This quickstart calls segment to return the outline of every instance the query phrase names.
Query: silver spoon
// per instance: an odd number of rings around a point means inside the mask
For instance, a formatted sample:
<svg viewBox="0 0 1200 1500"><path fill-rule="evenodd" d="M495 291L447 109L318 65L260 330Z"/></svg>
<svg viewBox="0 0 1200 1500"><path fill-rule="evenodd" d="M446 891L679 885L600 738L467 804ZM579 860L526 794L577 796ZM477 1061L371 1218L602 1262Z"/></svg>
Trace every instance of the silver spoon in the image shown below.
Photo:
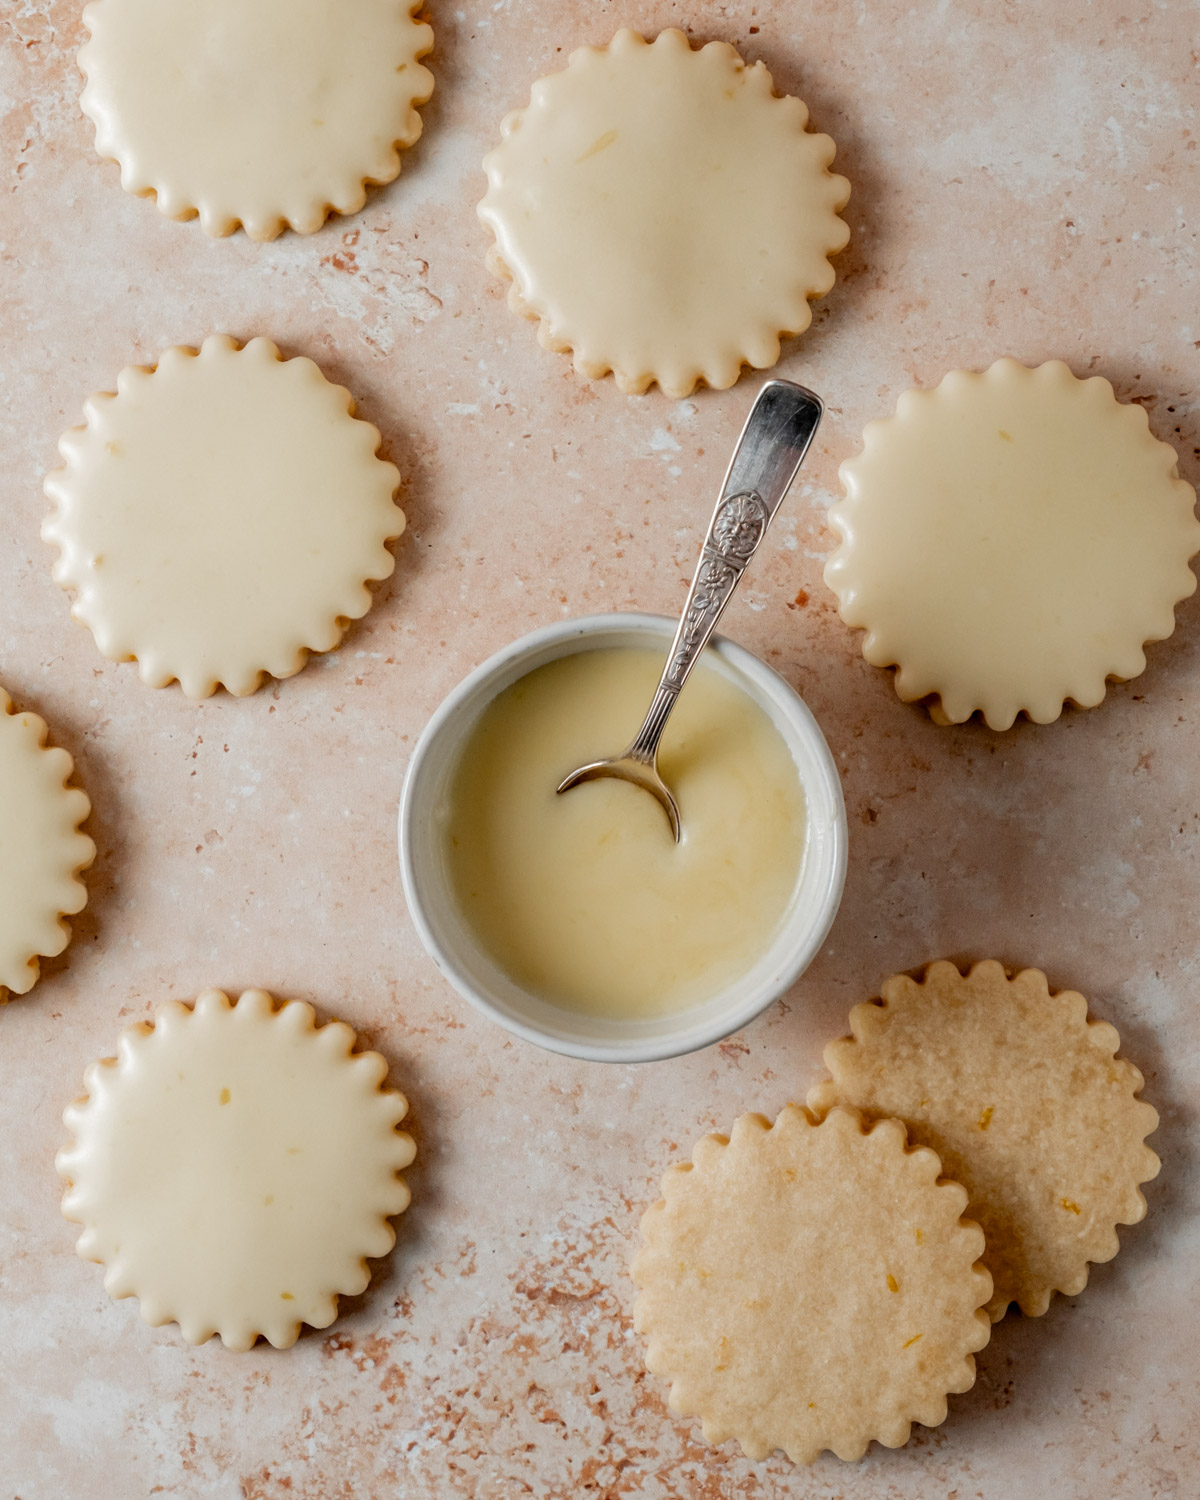
<svg viewBox="0 0 1200 1500"><path fill-rule="evenodd" d="M681 821L677 801L657 770L657 753L664 728L685 681L713 631L803 461L823 413L822 400L809 389L781 380L771 380L762 386L741 433L722 486L670 653L649 711L636 737L620 755L587 764L568 774L556 789L561 794L585 781L607 777L626 780L654 795L667 814L676 843L681 839Z"/></svg>

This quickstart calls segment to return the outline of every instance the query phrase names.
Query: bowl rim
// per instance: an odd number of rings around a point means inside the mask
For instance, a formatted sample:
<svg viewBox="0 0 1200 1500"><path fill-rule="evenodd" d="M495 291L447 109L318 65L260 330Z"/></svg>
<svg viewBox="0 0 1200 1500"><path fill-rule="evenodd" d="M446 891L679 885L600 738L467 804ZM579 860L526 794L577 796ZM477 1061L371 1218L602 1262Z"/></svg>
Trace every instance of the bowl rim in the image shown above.
<svg viewBox="0 0 1200 1500"><path fill-rule="evenodd" d="M832 815L827 829L830 867L821 914L786 961L738 1002L736 984L726 987L730 1000L710 1020L664 1035L621 1043L585 1040L552 1034L502 1008L481 991L434 929L426 910L414 853L415 788L443 734L480 689L549 647L565 646L600 634L636 633L664 637L678 625L675 619L647 612L623 611L567 618L535 629L504 645L459 681L441 701L419 736L405 770L398 811L398 850L404 899L418 938L444 978L474 1009L515 1036L545 1050L586 1061L628 1063L659 1061L701 1050L741 1029L768 1009L810 965L826 939L840 905L847 869L848 828L843 794L836 764L815 716L791 684L757 655L726 637L714 634L709 644L750 689L761 708L770 700L787 712L793 727L808 740L820 774L822 801ZM500 681L488 701L510 684Z"/></svg>

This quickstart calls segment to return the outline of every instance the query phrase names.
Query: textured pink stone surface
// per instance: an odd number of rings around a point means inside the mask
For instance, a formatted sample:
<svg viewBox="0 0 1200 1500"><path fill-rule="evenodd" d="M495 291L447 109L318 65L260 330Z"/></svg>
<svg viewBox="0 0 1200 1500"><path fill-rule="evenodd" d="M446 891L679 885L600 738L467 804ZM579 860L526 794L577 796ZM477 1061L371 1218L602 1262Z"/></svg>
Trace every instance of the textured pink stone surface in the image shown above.
<svg viewBox="0 0 1200 1500"><path fill-rule="evenodd" d="M1200 599L1188 603L1143 677L1049 727L939 729L863 662L820 580L838 464L905 387L1006 354L1106 374L1200 478L1196 11L1183 1L1097 0L1089 6L841 0L645 0L640 8L579 0L452 0L434 10L436 94L399 180L311 238L212 241L123 193L78 110L78 0L0 0L0 683L77 758L99 854L72 946L30 994L0 1011L0 1498L122 1500L155 1494L228 1500L451 1500L455 1497L811 1497L815 1500L1111 1500L1200 1494L1197 1183L1200 818ZM830 412L807 466L727 619L726 632L761 653L806 695L842 767L853 840L845 904L823 953L796 989L741 1035L691 1058L621 1071L555 1059L509 1039L461 1004L423 953L403 908L394 849L394 815L407 755L430 712L463 673L521 631L565 615L626 607L676 611L723 466L758 379L679 403L582 383L512 315L484 268L480 161L506 112L577 43L606 41L620 23L732 40L807 102L855 188L837 285L778 368L825 394ZM944 1427L850 1467L825 1456L810 1473L709 1448L642 1371L627 1272L640 1212L697 1135L755 1107L771 1115L819 1076L821 1047L889 973L944 955L1038 965L1116 1024L1162 1116L1149 1216L1079 1298L1059 1299L1044 1319L1003 1321ZM396 1251L334 1327L284 1352L190 1348L107 1297L58 1211L60 1111L124 1025L206 986L263 986L346 1019L391 1061L420 1149ZM60 433L121 367L215 330L271 336L349 386L405 477L397 572L338 651L249 699L192 703L103 661L51 579L40 486Z"/></svg>

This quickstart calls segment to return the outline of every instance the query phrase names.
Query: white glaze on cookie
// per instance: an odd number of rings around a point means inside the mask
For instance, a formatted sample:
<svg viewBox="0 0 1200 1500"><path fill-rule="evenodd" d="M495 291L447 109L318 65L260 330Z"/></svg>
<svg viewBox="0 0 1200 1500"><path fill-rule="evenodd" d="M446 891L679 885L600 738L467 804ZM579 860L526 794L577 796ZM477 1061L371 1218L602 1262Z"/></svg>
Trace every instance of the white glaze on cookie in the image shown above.
<svg viewBox="0 0 1200 1500"><path fill-rule="evenodd" d="M1175 606L1197 587L1187 561L1200 547L1192 488L1178 477L1174 449L1152 437L1142 407L1117 403L1110 383L1098 377L1080 381L1058 360L1033 369L1004 358L980 375L954 371L934 391L904 393L895 416L866 426L863 451L840 469L847 494L830 512L830 523L843 540L824 571L846 624L867 630L862 653L875 666L897 665L896 690L905 701L932 697L935 718L958 723L980 710L991 728L1007 729L1022 710L1038 723L1058 719L1065 700L1090 708L1104 699L1107 678L1130 679L1145 670L1144 644L1172 634Z"/></svg>
<svg viewBox="0 0 1200 1500"><path fill-rule="evenodd" d="M325 1328L337 1314L337 1297L363 1292L370 1277L365 1258L386 1255L396 1238L387 1217L404 1211L411 1195L398 1175L415 1157L412 1138L396 1128L408 1109L403 1094L381 1088L388 1066L376 1052L353 1053L354 1031L337 1021L316 1029L311 1006L291 1001L276 1011L268 993L249 990L232 1006L221 991L208 990L191 1007L172 1002L159 1008L153 1024L130 1027L120 1038L117 1057L95 1063L86 1076L88 1095L64 1114L75 1141L58 1155L58 1171L68 1182L62 1212L82 1227L77 1253L106 1266L105 1288L113 1298L136 1296L146 1323L177 1321L187 1342L200 1343L217 1333L231 1349L248 1349L260 1335L279 1348L294 1343L302 1323Z"/></svg>
<svg viewBox="0 0 1200 1500"><path fill-rule="evenodd" d="M797 98L775 96L770 75L760 62L748 68L731 45L715 42L694 51L681 31L667 30L650 43L623 29L608 47L578 49L565 70L535 82L529 106L504 120L501 144L484 160L490 187L478 211L496 237L492 268L512 278L513 308L541 321L540 338L550 350L573 350L578 373L593 379L612 370L622 391L637 394L656 381L669 396L684 396L701 380L718 389L734 384L743 364L765 369L779 359L779 335L801 333L812 319L808 299L829 292L835 277L827 256L844 247L850 231L837 214L849 198L849 183L828 171L835 149L829 137L807 132L807 108Z"/></svg>
<svg viewBox="0 0 1200 1500"><path fill-rule="evenodd" d="M306 358L283 360L274 344L260 337L240 349L231 338L213 335L200 350L168 349L153 372L133 367L120 373L116 395L97 395L85 403L86 426L67 433L59 444L66 465L49 476L44 487L55 504L42 535L62 550L53 576L76 595L72 613L90 628L102 653L113 662L137 658L142 679L156 688L177 679L189 697L206 697L221 684L238 696L255 691L265 673L284 678L300 670L309 654L336 646L348 622L367 613L373 597L365 584L388 577L395 564L386 542L403 532L404 514L392 501L400 479L394 466L377 458L378 429L353 417L353 399Z"/></svg>
<svg viewBox="0 0 1200 1500"><path fill-rule="evenodd" d="M155 196L160 211L172 218L199 217L206 233L225 236L242 224L253 239L270 240L286 226L305 233L318 229L329 212L355 213L365 202L366 184L386 184L401 171L398 149L413 145L422 129L415 106L429 100L434 78L418 61L434 45L431 28L413 18L417 0L202 0L94 0L83 12L92 39L80 50L79 63L88 80L80 104L95 126L97 153L120 164L122 185L132 194Z"/></svg>
<svg viewBox="0 0 1200 1500"><path fill-rule="evenodd" d="M47 726L35 713L15 713L8 695L0 689L0 999L26 993L38 979L40 957L55 957L67 947L71 933L62 916L76 914L86 905L87 893L78 873L92 863L96 846L78 827L90 815L90 800L80 788L66 785L74 770L71 756L61 748L46 746Z"/></svg>

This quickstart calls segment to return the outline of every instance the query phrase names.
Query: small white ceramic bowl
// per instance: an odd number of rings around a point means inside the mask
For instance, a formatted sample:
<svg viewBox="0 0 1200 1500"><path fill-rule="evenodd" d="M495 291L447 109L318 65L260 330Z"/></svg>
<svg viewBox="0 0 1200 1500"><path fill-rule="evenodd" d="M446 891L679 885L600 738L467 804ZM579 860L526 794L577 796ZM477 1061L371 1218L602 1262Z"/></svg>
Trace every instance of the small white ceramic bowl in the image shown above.
<svg viewBox="0 0 1200 1500"><path fill-rule="evenodd" d="M421 940L449 982L478 1010L520 1037L550 1050L588 1060L624 1063L657 1060L686 1053L716 1042L751 1021L794 982L816 955L837 913L845 877L848 830L838 772L817 722L797 693L776 673L746 649L715 635L705 659L739 684L766 711L792 751L807 800L805 851L798 888L768 950L735 984L678 1013L645 1020L604 1019L562 1009L523 989L504 973L480 945L454 900L444 854L449 790L462 748L486 705L513 682L545 663L580 651L616 647L651 647L666 654L677 623L662 617L633 613L590 616L544 627L510 644L469 675L442 703L421 735L406 773L399 813L399 849L405 899Z"/></svg>

